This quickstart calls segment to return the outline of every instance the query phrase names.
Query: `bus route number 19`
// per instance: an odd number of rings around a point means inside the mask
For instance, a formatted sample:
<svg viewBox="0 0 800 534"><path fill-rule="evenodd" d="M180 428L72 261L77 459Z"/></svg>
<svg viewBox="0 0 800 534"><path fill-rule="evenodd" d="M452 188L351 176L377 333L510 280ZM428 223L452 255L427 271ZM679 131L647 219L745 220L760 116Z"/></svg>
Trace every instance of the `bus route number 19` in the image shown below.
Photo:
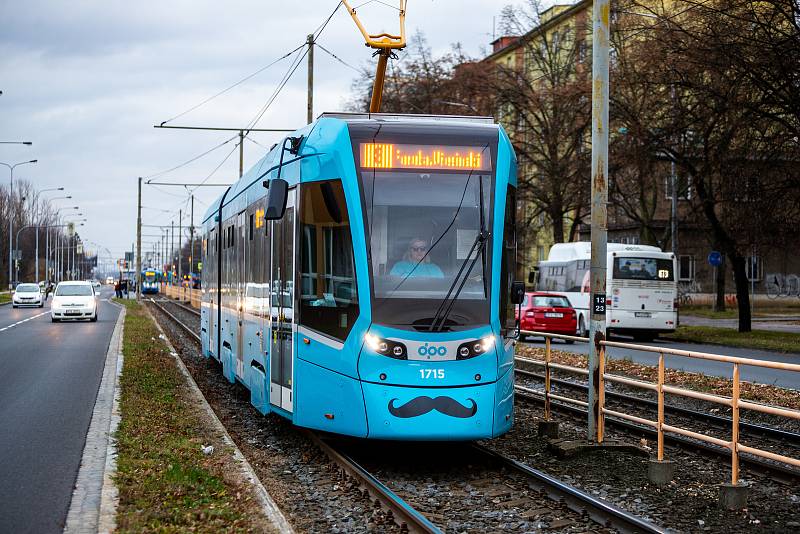
<svg viewBox="0 0 800 534"><path fill-rule="evenodd" d="M603 294L599 295L593 295L593 313L601 315L606 315L606 295Z"/></svg>

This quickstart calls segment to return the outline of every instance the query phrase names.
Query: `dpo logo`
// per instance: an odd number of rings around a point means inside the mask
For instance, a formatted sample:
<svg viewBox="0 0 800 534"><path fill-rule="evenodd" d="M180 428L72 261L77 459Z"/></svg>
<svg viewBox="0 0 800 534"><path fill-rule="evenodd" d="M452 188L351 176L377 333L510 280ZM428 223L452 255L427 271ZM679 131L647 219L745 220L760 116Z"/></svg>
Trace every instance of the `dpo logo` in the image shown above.
<svg viewBox="0 0 800 534"><path fill-rule="evenodd" d="M430 345L426 342L418 348L418 354L421 356L437 356L435 355L444 356L447 354L447 348L444 346L438 346Z"/></svg>

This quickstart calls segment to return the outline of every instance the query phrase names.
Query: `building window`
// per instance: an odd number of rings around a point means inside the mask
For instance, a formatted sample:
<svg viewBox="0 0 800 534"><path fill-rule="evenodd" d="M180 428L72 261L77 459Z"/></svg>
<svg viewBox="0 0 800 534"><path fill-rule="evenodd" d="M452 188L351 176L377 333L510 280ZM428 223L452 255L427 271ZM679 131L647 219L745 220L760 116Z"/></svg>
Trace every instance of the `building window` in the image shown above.
<svg viewBox="0 0 800 534"><path fill-rule="evenodd" d="M545 247L540 245L537 248L537 253L538 261L543 261L546 259L545 256Z"/></svg>
<svg viewBox="0 0 800 534"><path fill-rule="evenodd" d="M678 264L679 272L679 281L689 281L694 280L695 276L695 259L693 255L680 255Z"/></svg>
<svg viewBox="0 0 800 534"><path fill-rule="evenodd" d="M761 281L763 277L762 268L762 261L761 256L755 255L753 256L748 256L746 259L746 269L747 277L748 281Z"/></svg>
<svg viewBox="0 0 800 534"><path fill-rule="evenodd" d="M678 200L690 200L692 197L692 183L691 176L684 176L678 175L676 181L676 186L678 190ZM671 200L672 198L672 187L671 176L667 175L665 179L665 185L666 199Z"/></svg>
<svg viewBox="0 0 800 534"><path fill-rule="evenodd" d="M353 246L347 209L341 180L306 183L302 187L300 217L301 236L300 273L301 296L300 301L301 310L300 323L334 338L344 341L358 316L359 307L353 256Z"/></svg>
<svg viewBox="0 0 800 534"><path fill-rule="evenodd" d="M248 239L251 241L253 240L254 230L254 214L251 213L249 216L249 235Z"/></svg>

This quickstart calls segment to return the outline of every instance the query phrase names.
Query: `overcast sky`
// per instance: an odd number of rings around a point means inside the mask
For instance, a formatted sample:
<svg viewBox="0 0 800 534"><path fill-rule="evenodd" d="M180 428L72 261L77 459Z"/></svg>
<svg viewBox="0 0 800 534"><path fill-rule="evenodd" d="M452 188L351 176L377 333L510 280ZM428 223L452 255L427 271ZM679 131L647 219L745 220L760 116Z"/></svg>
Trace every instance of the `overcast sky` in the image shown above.
<svg viewBox="0 0 800 534"><path fill-rule="evenodd" d="M34 146L0 145L0 161L11 163L38 158L39 164L18 167L14 178L31 180L39 189L63 186L74 200L55 202L59 205L78 205L89 222L79 231L84 239L108 247L116 258L135 241L136 181L178 165L225 141L232 133L153 129L158 124L188 109L301 45L308 34L318 29L337 4L337 0L254 1L144 0L133 2L114 0L0 0L0 73L0 141L31 140ZM435 53L447 51L452 43L460 42L469 54L480 57L492 41L493 19L507 2L500 0L408 0L407 34L423 31ZM244 127L258 114L291 64L287 58L234 89L170 123L177 125ZM317 48L315 55L315 114L340 110L345 108L356 73ZM322 33L318 43L352 66L373 65L374 60L345 9L340 7ZM306 67L304 62L257 124L262 128L296 128L306 123ZM177 221L177 210L187 205L187 191L181 187L143 187L143 219L152 225ZM207 178L235 146L232 142L180 169L159 176L159 181L196 182ZM358 10L369 31L397 32L398 12L374 0ZM208 181L231 182L238 176L238 156L234 153ZM201 188L196 193L195 218L196 224L210 201L221 192L221 188ZM255 163L267 150L253 142L245 142L245 170ZM278 140L278 134L251 134L255 141L268 148ZM144 229L143 250L151 250L158 229ZM0 183L8 184L8 171L0 166ZM397 5L397 0L385 0L386 4Z"/></svg>

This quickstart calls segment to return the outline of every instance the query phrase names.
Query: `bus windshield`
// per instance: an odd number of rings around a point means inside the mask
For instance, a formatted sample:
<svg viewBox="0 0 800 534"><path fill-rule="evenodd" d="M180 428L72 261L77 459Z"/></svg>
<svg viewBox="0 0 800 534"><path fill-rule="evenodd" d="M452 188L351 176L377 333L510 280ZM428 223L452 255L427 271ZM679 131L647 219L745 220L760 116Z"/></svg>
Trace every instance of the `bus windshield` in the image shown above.
<svg viewBox="0 0 800 534"><path fill-rule="evenodd" d="M615 257L613 267L613 279L632 280L661 281L674 281L673 261L670 259L646 258L634 257Z"/></svg>

